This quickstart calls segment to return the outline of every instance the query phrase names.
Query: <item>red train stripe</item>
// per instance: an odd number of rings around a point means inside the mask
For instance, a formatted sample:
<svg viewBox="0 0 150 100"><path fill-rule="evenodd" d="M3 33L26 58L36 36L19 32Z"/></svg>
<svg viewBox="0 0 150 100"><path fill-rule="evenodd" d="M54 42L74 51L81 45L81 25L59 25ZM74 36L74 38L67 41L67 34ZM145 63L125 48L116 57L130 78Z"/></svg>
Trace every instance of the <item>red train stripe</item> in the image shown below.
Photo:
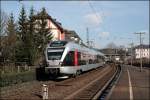
<svg viewBox="0 0 150 100"><path fill-rule="evenodd" d="M78 50L76 49L74 53L74 65L77 66L78 66Z"/></svg>

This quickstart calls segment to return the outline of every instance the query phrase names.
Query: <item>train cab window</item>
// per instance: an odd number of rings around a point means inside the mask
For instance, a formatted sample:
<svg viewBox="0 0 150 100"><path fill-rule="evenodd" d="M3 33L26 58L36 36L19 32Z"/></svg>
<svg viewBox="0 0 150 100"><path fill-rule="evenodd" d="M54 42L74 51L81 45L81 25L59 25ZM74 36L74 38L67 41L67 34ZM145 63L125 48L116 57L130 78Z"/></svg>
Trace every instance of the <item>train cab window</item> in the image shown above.
<svg viewBox="0 0 150 100"><path fill-rule="evenodd" d="M74 51L70 51L66 56L63 62L63 66L73 66L74 64Z"/></svg>
<svg viewBox="0 0 150 100"><path fill-rule="evenodd" d="M50 46L51 47L56 47L65 46L67 43L67 41L55 41L51 43Z"/></svg>
<svg viewBox="0 0 150 100"><path fill-rule="evenodd" d="M48 60L60 60L63 53L64 52L47 52Z"/></svg>
<svg viewBox="0 0 150 100"><path fill-rule="evenodd" d="M62 56L63 52L64 49L62 48L56 48L58 49L54 48L56 49L50 48L47 49L47 54L48 60L60 60Z"/></svg>

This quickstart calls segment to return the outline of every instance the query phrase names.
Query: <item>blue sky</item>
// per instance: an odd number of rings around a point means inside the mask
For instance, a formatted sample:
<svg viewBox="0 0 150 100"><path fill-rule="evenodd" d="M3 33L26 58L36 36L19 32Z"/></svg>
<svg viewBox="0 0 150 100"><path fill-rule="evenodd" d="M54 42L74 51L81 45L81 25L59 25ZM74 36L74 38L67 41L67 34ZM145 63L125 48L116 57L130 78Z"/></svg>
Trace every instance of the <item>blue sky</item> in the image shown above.
<svg viewBox="0 0 150 100"><path fill-rule="evenodd" d="M60 23L61 22L63 27L67 29L74 30L76 31L83 41L85 44L86 40L86 29L88 26L89 30L89 34L90 40L94 41L95 47L99 48L103 48L107 46L107 44L111 43L112 42L119 46L120 45L126 45L124 46L128 47L132 40L134 44L139 44L139 36L132 33L137 32L146 32L146 34L142 36L144 37L143 42L146 44L150 43L149 42L149 1L21 1L20 3L17 1L1 1L1 9L8 14L13 13L17 21L19 16L20 10L22 5L24 5L27 12L28 14L31 7L32 5L36 11L40 11L42 7L45 7L47 11L52 17L57 19Z"/></svg>

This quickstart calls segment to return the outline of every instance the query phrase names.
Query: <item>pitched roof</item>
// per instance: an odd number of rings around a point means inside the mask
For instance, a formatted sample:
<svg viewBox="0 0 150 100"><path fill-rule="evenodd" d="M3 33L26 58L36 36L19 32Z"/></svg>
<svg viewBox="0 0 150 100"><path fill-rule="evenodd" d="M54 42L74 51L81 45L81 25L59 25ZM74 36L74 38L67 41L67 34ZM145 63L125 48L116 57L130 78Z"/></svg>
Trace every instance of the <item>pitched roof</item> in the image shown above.
<svg viewBox="0 0 150 100"><path fill-rule="evenodd" d="M45 14L44 18L51 20L52 22L53 23L59 28L62 33L64 31L63 27L62 27L60 22L56 21L56 19L52 18L46 11ZM33 16L35 19L40 19L42 15L42 11Z"/></svg>
<svg viewBox="0 0 150 100"><path fill-rule="evenodd" d="M77 33L73 30L68 30L66 29L64 30L65 34L70 34L70 36L77 38L79 38L81 41L81 39Z"/></svg>

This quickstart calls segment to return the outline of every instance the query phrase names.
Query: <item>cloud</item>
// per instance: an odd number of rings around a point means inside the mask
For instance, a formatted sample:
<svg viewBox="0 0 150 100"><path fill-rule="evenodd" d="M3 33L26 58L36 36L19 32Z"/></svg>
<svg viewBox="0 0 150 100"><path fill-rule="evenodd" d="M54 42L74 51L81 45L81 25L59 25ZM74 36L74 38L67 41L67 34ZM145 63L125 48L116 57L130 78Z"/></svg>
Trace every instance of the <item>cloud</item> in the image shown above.
<svg viewBox="0 0 150 100"><path fill-rule="evenodd" d="M101 32L100 35L100 37L108 37L110 33L108 32Z"/></svg>
<svg viewBox="0 0 150 100"><path fill-rule="evenodd" d="M88 24L89 26L93 25L91 26L97 26L101 24L103 22L101 14L97 13L91 13L89 14L88 14L84 16L86 24Z"/></svg>

